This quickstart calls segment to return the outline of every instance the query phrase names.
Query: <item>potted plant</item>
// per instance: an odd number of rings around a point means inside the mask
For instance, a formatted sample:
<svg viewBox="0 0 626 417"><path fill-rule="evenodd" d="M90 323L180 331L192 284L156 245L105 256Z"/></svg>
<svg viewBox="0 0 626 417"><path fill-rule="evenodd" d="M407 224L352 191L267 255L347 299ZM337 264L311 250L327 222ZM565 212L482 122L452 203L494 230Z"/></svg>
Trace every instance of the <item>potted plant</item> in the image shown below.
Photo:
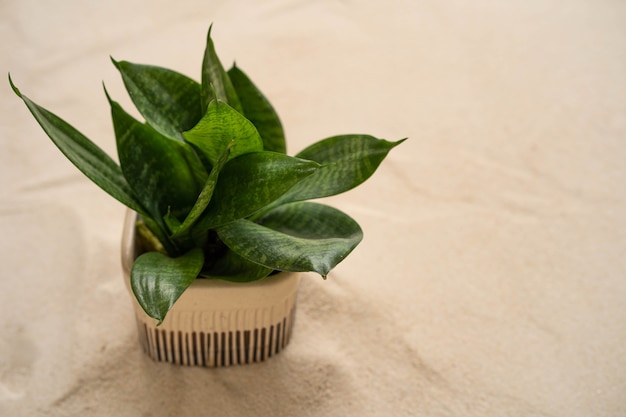
<svg viewBox="0 0 626 417"><path fill-rule="evenodd" d="M293 156L287 156L283 125L266 97L235 64L227 72L217 56L209 29L199 82L166 68L113 60L133 103L146 122L135 120L105 90L114 126L119 164L75 128L21 93L8 75L12 90L21 98L44 131L67 158L94 183L129 208L124 234L122 256L126 282L133 294L140 337L148 354L157 360L190 365L219 366L260 361L277 353L288 343L293 321L299 272L315 271L325 278L331 269L344 259L362 239L362 230L351 217L332 207L308 200L339 194L359 185L371 176L391 149L403 141L392 142L360 134L340 135L321 140Z"/></svg>

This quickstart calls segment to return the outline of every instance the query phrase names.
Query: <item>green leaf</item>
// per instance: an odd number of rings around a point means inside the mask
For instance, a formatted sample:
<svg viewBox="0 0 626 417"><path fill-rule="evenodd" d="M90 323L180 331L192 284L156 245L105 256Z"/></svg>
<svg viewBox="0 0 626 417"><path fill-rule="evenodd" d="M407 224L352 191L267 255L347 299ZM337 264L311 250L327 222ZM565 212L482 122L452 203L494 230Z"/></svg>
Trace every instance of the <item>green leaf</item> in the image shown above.
<svg viewBox="0 0 626 417"><path fill-rule="evenodd" d="M271 152L255 152L242 155L228 162L222 170L211 200L203 216L202 220L198 222L200 228L205 230L238 219L248 216L269 204L287 191L293 186L319 169L318 163Z"/></svg>
<svg viewBox="0 0 626 417"><path fill-rule="evenodd" d="M227 104L218 100L213 100L209 105L206 113L196 126L183 134L186 141L193 145L209 160L211 164L215 164L222 153L230 146L230 159L242 154L263 150L263 144L260 136L253 124L242 115Z"/></svg>
<svg viewBox="0 0 626 417"><path fill-rule="evenodd" d="M161 134L148 125L139 122L125 112L119 104L109 98L117 142L118 154L123 173L137 198L155 219L163 218L168 212L183 220L195 202L207 175L193 150L185 143L171 140Z"/></svg>
<svg viewBox="0 0 626 417"><path fill-rule="evenodd" d="M126 61L116 61L112 59L114 64L121 74L122 78L130 97L140 113L151 126L165 136L178 140L183 142L182 132L190 129L203 117L203 110L201 100L201 84L177 72L165 68L131 63Z"/></svg>
<svg viewBox="0 0 626 417"><path fill-rule="evenodd" d="M143 254L136 259L131 270L131 288L139 303L147 315L158 320L158 326L162 323L167 313L182 294L197 277L203 265L204 257L201 249L196 248L177 258L172 258L157 252L148 252Z"/></svg>
<svg viewBox="0 0 626 417"><path fill-rule="evenodd" d="M328 138L313 144L296 155L298 157L315 161L323 165L323 168L313 175L299 183L280 199L280 203L300 201L336 195L354 188L364 182L373 174L390 150L404 141L391 142L366 135L341 135Z"/></svg>
<svg viewBox="0 0 626 417"><path fill-rule="evenodd" d="M146 209L138 202L125 178L119 165L100 148L68 123L49 111L33 102L26 96L22 95L9 76L9 81L15 94L22 99L32 114L48 136L63 154L87 177L106 192L126 206L141 214L146 214Z"/></svg>
<svg viewBox="0 0 626 417"><path fill-rule="evenodd" d="M233 251L252 262L274 269L284 271L315 271L324 277L356 247L362 238L362 232L358 224L346 214L329 206L310 202L298 202L281 206L266 214L259 220L259 224L243 219L226 224L216 229L221 240Z"/></svg>
<svg viewBox="0 0 626 417"><path fill-rule="evenodd" d="M189 229L199 218L211 201L220 173L229 158L230 152L230 146L223 153L213 167L203 188L194 205L182 224L181 224L174 229L175 231L172 238L176 238L187 233Z"/></svg>
<svg viewBox="0 0 626 417"><path fill-rule="evenodd" d="M213 41L211 37L212 24L207 35L207 41L202 66L202 91L203 107L206 109L213 96L212 90L214 90L218 99L227 103L237 111L241 113L242 109L238 96L228 75L224 69L216 53Z"/></svg>
<svg viewBox="0 0 626 417"><path fill-rule="evenodd" d="M234 65L227 73L228 74L240 100L244 115L248 119L255 125L263 141L264 150L282 153L286 153L286 142L283 128L278 115L267 98L262 93L252 82L244 72Z"/></svg>
<svg viewBox="0 0 626 417"><path fill-rule="evenodd" d="M226 253L217 259L212 265L201 272L201 277L215 278L233 282L249 282L261 279L269 275L274 270L247 260L231 250L227 249Z"/></svg>

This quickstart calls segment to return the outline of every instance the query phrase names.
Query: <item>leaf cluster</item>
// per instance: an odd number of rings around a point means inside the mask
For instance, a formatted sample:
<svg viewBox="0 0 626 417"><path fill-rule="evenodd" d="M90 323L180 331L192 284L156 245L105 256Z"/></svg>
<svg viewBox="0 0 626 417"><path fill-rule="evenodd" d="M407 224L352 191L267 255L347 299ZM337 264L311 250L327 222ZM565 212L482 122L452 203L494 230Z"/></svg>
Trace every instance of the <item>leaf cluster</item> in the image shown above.
<svg viewBox="0 0 626 417"><path fill-rule="evenodd" d="M116 139L118 163L71 125L22 94L8 76L13 90L23 101L50 139L73 164L98 186L138 214L137 235L145 249L135 261L131 273L131 288L146 313L161 322L179 297L197 277L243 282L261 279L276 271L315 271L324 277L355 248L362 238L362 230L352 218L337 209L310 200L335 195L354 188L370 177L391 149L403 141L392 142L360 134L334 136L315 143L294 156L287 155L284 131L276 111L264 95L243 71L234 65L226 71L218 58L209 29L199 82L167 68L113 60L132 101L145 121L135 119L105 91L110 107Z"/></svg>

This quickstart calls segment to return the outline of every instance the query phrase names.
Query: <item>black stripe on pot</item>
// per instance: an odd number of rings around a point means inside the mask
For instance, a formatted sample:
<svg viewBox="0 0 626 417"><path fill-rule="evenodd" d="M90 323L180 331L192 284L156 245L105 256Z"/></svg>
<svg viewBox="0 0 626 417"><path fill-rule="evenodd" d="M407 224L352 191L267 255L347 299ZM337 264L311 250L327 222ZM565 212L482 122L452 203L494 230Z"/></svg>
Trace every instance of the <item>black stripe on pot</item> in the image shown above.
<svg viewBox="0 0 626 417"><path fill-rule="evenodd" d="M281 328L282 330L281 324L283 323L278 323L276 326L277 330L276 332L275 351L274 353L277 354L280 352L281 348L280 342L281 340Z"/></svg>
<svg viewBox="0 0 626 417"><path fill-rule="evenodd" d="M190 352L190 346L189 339L190 333L185 332L183 335L184 341L184 347L185 363L188 367L192 365L192 358Z"/></svg>
<svg viewBox="0 0 626 417"><path fill-rule="evenodd" d="M183 359L182 363L187 366L191 365L190 357L189 352L189 343L188 339L189 333L185 332L185 334L181 333L181 338L180 342L183 342L183 347L182 351Z"/></svg>
<svg viewBox="0 0 626 417"><path fill-rule="evenodd" d="M155 355L152 355L152 358L157 360L160 361L162 360L161 355L161 351L159 343L158 332L157 330L154 331L155 335L154 339L155 343L156 357L155 359Z"/></svg>
<svg viewBox="0 0 626 417"><path fill-rule="evenodd" d="M197 341L197 334L196 332L192 332L192 347L193 359L193 363L196 367L199 363L198 362Z"/></svg>
<svg viewBox="0 0 626 417"><path fill-rule="evenodd" d="M233 335L231 331L230 331L226 333L227 337L226 356L227 356L226 361L225 363L230 366L234 364L234 358L235 354L234 350Z"/></svg>
<svg viewBox="0 0 626 417"><path fill-rule="evenodd" d="M261 329L261 334L260 353L260 361L264 361L266 359L265 356L265 347L266 333L266 329L265 327Z"/></svg>
<svg viewBox="0 0 626 417"><path fill-rule="evenodd" d="M216 333L213 333L213 348L212 346L213 352L213 366L218 366L219 360L219 341L218 336L220 336Z"/></svg>
<svg viewBox="0 0 626 417"><path fill-rule="evenodd" d="M176 364L176 358L175 343L174 345L175 339L175 332L171 332L163 331L167 336L166 339L166 343L167 341L166 347L168 354L170 363Z"/></svg>
<svg viewBox="0 0 626 417"><path fill-rule="evenodd" d="M282 339L281 348L283 348L286 346L287 340L286 338L289 331L289 330L287 327L287 318L285 317L282 322L284 331L283 330L283 335Z"/></svg>
<svg viewBox="0 0 626 417"><path fill-rule="evenodd" d="M171 347L173 339L173 337L172 339L173 333L169 333L165 330L161 330L162 338L162 346L165 358L165 361L171 363L173 362L173 352Z"/></svg>
<svg viewBox="0 0 626 417"><path fill-rule="evenodd" d="M228 352L226 343L227 341L225 332L221 332L220 335L219 355L220 359L219 366L226 366L227 362L226 356Z"/></svg>
<svg viewBox="0 0 626 417"><path fill-rule="evenodd" d="M241 355L242 350L241 341L241 331L237 330L239 331L236 331L236 346L237 360L237 364L242 364Z"/></svg>
<svg viewBox="0 0 626 417"><path fill-rule="evenodd" d="M176 337L176 332L165 332L168 336L167 341L168 339L168 350L170 358L170 362L174 364L178 363L177 362L176 357L176 350L175 343Z"/></svg>
<svg viewBox="0 0 626 417"><path fill-rule="evenodd" d="M161 330L162 338L162 342L164 353L165 359L163 359L167 362L171 362L172 360L170 357L173 352L171 352L171 347L170 349L167 335L168 336L167 332L163 330L162 332Z"/></svg>
<svg viewBox="0 0 626 417"><path fill-rule="evenodd" d="M183 335L181 331L178 331L177 337L178 353L178 363L182 365L185 364L183 354L183 342L182 344Z"/></svg>
<svg viewBox="0 0 626 417"><path fill-rule="evenodd" d="M274 325L271 325L269 331L269 335L268 339L269 343L268 348L268 358L272 357L273 351L272 352L273 341Z"/></svg>
<svg viewBox="0 0 626 417"><path fill-rule="evenodd" d="M200 350L201 354L202 366L206 366L207 365L206 361L206 357L205 338L205 333L200 331L199 336Z"/></svg>
<svg viewBox="0 0 626 417"><path fill-rule="evenodd" d="M244 352L245 362L247 365L250 361L250 337L251 331L249 330L245 330L244 333Z"/></svg>

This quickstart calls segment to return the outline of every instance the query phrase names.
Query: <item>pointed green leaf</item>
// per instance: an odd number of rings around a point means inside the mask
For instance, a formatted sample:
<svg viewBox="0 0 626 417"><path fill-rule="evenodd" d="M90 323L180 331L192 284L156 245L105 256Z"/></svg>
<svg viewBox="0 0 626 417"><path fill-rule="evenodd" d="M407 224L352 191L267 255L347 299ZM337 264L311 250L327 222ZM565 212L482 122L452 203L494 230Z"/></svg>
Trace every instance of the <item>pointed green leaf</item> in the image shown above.
<svg viewBox="0 0 626 417"><path fill-rule="evenodd" d="M280 206L268 213L259 220L259 224L244 219L225 224L217 229L219 237L230 249L246 259L272 269L284 271L315 271L324 277L356 247L362 238L362 232L358 224L346 214L329 206L310 202L299 202Z"/></svg>
<svg viewBox="0 0 626 417"><path fill-rule="evenodd" d="M214 100L209 105L206 113L194 128L182 134L185 140L193 145L209 160L211 164L215 164L222 153L230 146L230 159L245 153L263 150L263 143L256 129L252 123L226 103Z"/></svg>
<svg viewBox="0 0 626 417"><path fill-rule="evenodd" d="M221 171L229 158L230 151L230 147L228 147L219 158L217 162L212 168L207 180L194 205L182 224L170 230L175 230L172 238L176 238L188 232L189 228L196 222L209 204L211 200Z"/></svg>
<svg viewBox="0 0 626 417"><path fill-rule="evenodd" d="M391 149L404 141L392 142L378 139L368 135L342 135L328 138L315 143L296 155L298 157L315 161L323 165L323 168L313 175L298 184L280 199L280 203L307 200L335 195L349 190L359 185L368 179L375 171Z"/></svg>
<svg viewBox="0 0 626 417"><path fill-rule="evenodd" d="M263 141L264 150L282 153L286 153L286 145L284 131L278 115L267 98L262 93L252 82L244 72L234 65L228 72L230 78L239 98L245 117L251 121L257 129Z"/></svg>
<svg viewBox="0 0 626 417"><path fill-rule="evenodd" d="M207 175L198 158L188 144L171 140L165 137L148 125L139 122L125 112L117 102L109 99L117 142L118 153L123 173L137 198L146 208L153 218L160 219L169 212L174 216L183 219L194 204Z"/></svg>
<svg viewBox="0 0 626 417"><path fill-rule="evenodd" d="M158 320L158 325L162 323L167 313L182 294L197 277L203 265L204 257L201 249L196 248L177 258L172 258L157 252L148 252L143 254L136 259L131 270L131 288L140 305L149 316Z"/></svg>
<svg viewBox="0 0 626 417"><path fill-rule="evenodd" d="M218 99L227 103L237 111L241 113L242 109L238 96L228 75L224 69L216 53L213 41L211 37L211 26L208 32L206 46L202 66L202 91L203 107L206 108L211 100L212 94L211 90L213 88Z"/></svg>
<svg viewBox="0 0 626 417"><path fill-rule="evenodd" d="M191 129L201 118L203 114L201 99L201 87L199 83L177 72L165 68L131 63L126 61L112 61L119 71L130 96L140 113L151 126L165 136L182 141L182 132Z"/></svg>
<svg viewBox="0 0 626 417"><path fill-rule="evenodd" d="M138 213L145 214L147 210L136 200L130 187L123 175L119 165L108 156L103 150L69 124L54 114L30 100L27 96L22 95L9 77L10 82L14 92L22 99L32 114L48 136L57 147L82 173L102 189L120 202Z"/></svg>
<svg viewBox="0 0 626 417"><path fill-rule="evenodd" d="M318 163L271 152L255 152L242 155L228 162L222 170L211 200L199 224L201 228L205 230L241 218L248 216L269 204L283 194L293 186L319 169Z"/></svg>

